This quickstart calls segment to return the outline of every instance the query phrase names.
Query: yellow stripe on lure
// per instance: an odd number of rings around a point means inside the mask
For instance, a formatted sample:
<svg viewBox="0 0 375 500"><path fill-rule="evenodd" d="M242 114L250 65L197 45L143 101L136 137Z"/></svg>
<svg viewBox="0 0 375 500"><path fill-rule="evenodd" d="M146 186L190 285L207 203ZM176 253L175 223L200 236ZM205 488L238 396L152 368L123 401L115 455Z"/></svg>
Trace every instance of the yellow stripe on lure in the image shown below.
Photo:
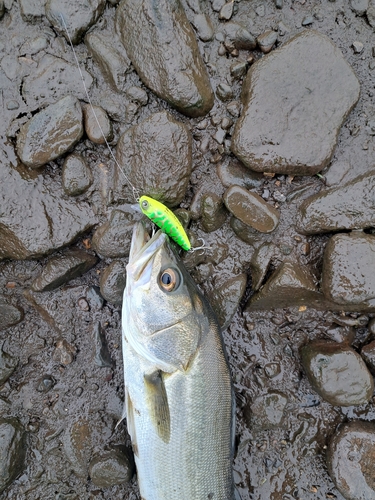
<svg viewBox="0 0 375 500"><path fill-rule="evenodd" d="M158 201L146 196L142 196L139 201L140 208L145 215L151 220L166 234L186 251L190 250L191 246L189 239L181 223L171 210Z"/></svg>

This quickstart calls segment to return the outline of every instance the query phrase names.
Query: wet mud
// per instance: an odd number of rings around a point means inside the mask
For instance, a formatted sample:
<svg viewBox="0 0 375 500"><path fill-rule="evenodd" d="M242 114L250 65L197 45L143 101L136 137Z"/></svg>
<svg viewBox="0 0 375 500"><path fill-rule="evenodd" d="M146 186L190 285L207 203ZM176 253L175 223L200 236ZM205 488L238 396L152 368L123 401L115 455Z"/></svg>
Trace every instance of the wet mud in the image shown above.
<svg viewBox="0 0 375 500"><path fill-rule="evenodd" d="M134 186L174 208L185 226L194 247L205 241L205 250L181 254L186 266L214 307L222 326L236 393L237 415L234 479L243 500L306 500L375 498L373 453L375 409L373 377L375 364L374 201L375 72L374 9L371 2L296 0L182 1L172 13L166 8L161 18L144 27L134 8L134 32L126 38L129 27L123 14L130 1L46 2L0 0L0 498L6 500L140 499L126 422L115 427L122 414L124 396L121 345L121 297L133 223L143 216L134 209ZM101 140L58 12L60 8L72 36L83 77L114 152L126 175L124 179L106 145ZM285 82L289 75L298 74L295 57L287 54L295 39L305 41L298 60L301 73L310 65L309 48L324 47L313 57L319 77L309 88L305 74ZM137 41L150 38L154 41L144 52L137 51ZM343 83L331 69L333 60L348 78ZM249 132L254 116L262 126ZM177 70L180 77L176 84L169 73ZM298 107L285 102L297 96ZM359 365L361 374L352 376Z"/></svg>

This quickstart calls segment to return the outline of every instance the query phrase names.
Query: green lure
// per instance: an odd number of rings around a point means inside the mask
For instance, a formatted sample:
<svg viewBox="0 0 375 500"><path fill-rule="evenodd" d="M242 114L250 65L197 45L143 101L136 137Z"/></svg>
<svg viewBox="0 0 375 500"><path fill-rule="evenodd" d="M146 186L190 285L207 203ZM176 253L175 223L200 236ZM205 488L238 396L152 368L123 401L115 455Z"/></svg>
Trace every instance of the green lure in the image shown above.
<svg viewBox="0 0 375 500"><path fill-rule="evenodd" d="M147 196L142 196L139 201L140 208L145 215L161 229L161 231L165 233L180 246L187 251L191 249L191 245L187 235L181 223L171 210L161 203Z"/></svg>

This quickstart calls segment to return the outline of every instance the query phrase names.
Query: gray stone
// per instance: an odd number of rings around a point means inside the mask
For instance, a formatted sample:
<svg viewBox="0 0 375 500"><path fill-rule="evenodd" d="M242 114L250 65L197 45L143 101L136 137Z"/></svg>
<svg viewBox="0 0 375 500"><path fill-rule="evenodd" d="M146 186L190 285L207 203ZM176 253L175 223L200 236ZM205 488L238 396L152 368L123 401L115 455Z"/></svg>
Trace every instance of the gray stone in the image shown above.
<svg viewBox="0 0 375 500"><path fill-rule="evenodd" d="M48 104L53 104L60 99L71 94L75 96L79 99L86 99L86 95L80 75L76 65L71 64L60 58L47 54L39 61L37 68L24 78L22 88L22 95L28 105L30 110L36 110ZM81 68L84 81L87 89L90 90L93 80L90 74L83 68Z"/></svg>
<svg viewBox="0 0 375 500"><path fill-rule="evenodd" d="M211 0L212 8L214 11L219 12L226 2L225 0Z"/></svg>
<svg viewBox="0 0 375 500"><path fill-rule="evenodd" d="M328 171L324 174L326 187L330 187L339 184L344 178L346 174L350 171L351 167L350 162L343 160L339 161L336 161L330 165Z"/></svg>
<svg viewBox="0 0 375 500"><path fill-rule="evenodd" d="M241 117L236 124L232 139L231 148L235 155L248 167L257 171L283 173L295 175L311 175L323 169L329 162L333 153L340 127L359 98L359 83L354 73L339 51L326 36L310 30L306 30L275 51L255 62L248 72L243 87L244 107Z"/></svg>
<svg viewBox="0 0 375 500"><path fill-rule="evenodd" d="M119 210L113 210L111 213L110 220L97 228L92 239L92 247L100 256L110 258L123 257L128 256L130 248L130 244L134 223L134 218L132 214Z"/></svg>
<svg viewBox="0 0 375 500"><path fill-rule="evenodd" d="M26 434L21 424L17 418L13 417L0 419L0 494L21 474L24 468L27 447L26 440Z"/></svg>
<svg viewBox="0 0 375 500"><path fill-rule="evenodd" d="M219 19L227 21L230 20L233 14L234 1L230 1L226 3L225 3L220 10L219 15Z"/></svg>
<svg viewBox="0 0 375 500"><path fill-rule="evenodd" d="M128 57L124 48L119 40L111 34L111 36L100 33L88 33L85 38L85 43L90 53L99 67L105 79L115 92L125 92L126 80L126 74L131 71L130 60Z"/></svg>
<svg viewBox="0 0 375 500"><path fill-rule="evenodd" d="M79 249L70 249L62 255L51 258L39 276L37 276L31 285L31 289L38 292L49 291L53 290L84 274L94 266L98 261L97 257L89 254L83 250Z"/></svg>
<svg viewBox="0 0 375 500"><path fill-rule="evenodd" d="M228 188L233 185L240 186L247 189L259 188L264 180L262 173L254 172L245 167L241 162L233 158L229 158L229 160L218 164L217 169L217 173L223 186Z"/></svg>
<svg viewBox="0 0 375 500"><path fill-rule="evenodd" d="M253 295L246 306L248 310L268 310L289 307L296 307L305 305L312 306L322 297L318 292L313 276L307 268L299 266L298 264L289 262L284 262L271 276L259 292Z"/></svg>
<svg viewBox="0 0 375 500"><path fill-rule="evenodd" d="M343 306L349 305L355 305L360 310L375 307L375 275L372 271L375 267L375 236L366 234L361 232L353 232L349 234L339 234L332 237L327 244L324 254L322 276L322 290L325 296L334 302Z"/></svg>
<svg viewBox="0 0 375 500"><path fill-rule="evenodd" d="M244 61L237 61L231 65L230 72L231 72L231 76L235 78L241 78L246 75L247 69L247 63Z"/></svg>
<svg viewBox="0 0 375 500"><path fill-rule="evenodd" d="M375 374L375 341L373 341L369 344L368 344L361 349L361 355L365 362L368 367L373 375Z"/></svg>
<svg viewBox="0 0 375 500"><path fill-rule="evenodd" d="M90 463L89 470L90 478L95 485L100 488L108 488L116 485L120 485L130 481L134 473L134 461L131 452L126 448L122 446L113 446L110 450L101 453L94 456Z"/></svg>
<svg viewBox="0 0 375 500"><path fill-rule="evenodd" d="M45 8L47 17L56 30L68 39L61 16L63 16L68 32L73 44L78 44L86 31L93 25L94 25L103 12L106 4L105 0L82 0L78 3L73 0L48 0Z"/></svg>
<svg viewBox="0 0 375 500"><path fill-rule="evenodd" d="M47 0L19 0L20 10L22 18L25 22L31 22L40 21L45 15L45 5Z"/></svg>
<svg viewBox="0 0 375 500"><path fill-rule="evenodd" d="M270 264L271 260L275 251L275 247L272 243L266 242L255 251L251 259L250 264L251 273L252 279L252 289L256 291L260 288L264 279Z"/></svg>
<svg viewBox="0 0 375 500"><path fill-rule="evenodd" d="M96 365L100 367L112 367L113 363L108 347L104 330L98 321L94 326L93 337L95 349L95 356L94 360Z"/></svg>
<svg viewBox="0 0 375 500"><path fill-rule="evenodd" d="M244 223L240 220L233 216L232 216L230 220L230 225L233 230L238 237L243 241L251 245L255 245L262 240L262 233L256 230Z"/></svg>
<svg viewBox="0 0 375 500"><path fill-rule="evenodd" d="M93 182L93 176L91 170L82 156L77 154L70 154L65 159L62 170L62 182L65 193L70 196L77 196L86 192Z"/></svg>
<svg viewBox="0 0 375 500"><path fill-rule="evenodd" d="M21 168L17 170L3 163L0 172L0 258L23 259L41 257L73 242L78 236L92 227L96 222L95 216L87 204L69 201L62 198L60 193L51 188L42 176L31 176L29 172Z"/></svg>
<svg viewBox="0 0 375 500"><path fill-rule="evenodd" d="M83 111L84 125L86 133L88 137L93 143L100 144L105 144L113 139L113 135L112 124L107 114L103 108L99 106L93 106L88 104L83 106Z"/></svg>
<svg viewBox="0 0 375 500"><path fill-rule="evenodd" d="M323 191L304 200L299 209L300 217L297 223L298 231L304 234L315 234L342 230L355 229L362 229L375 226L375 201L373 194L375 187L375 171L371 171L339 187Z"/></svg>
<svg viewBox="0 0 375 500"><path fill-rule="evenodd" d="M257 42L260 49L264 54L266 54L270 52L277 41L278 37L278 33L275 31L271 30L264 33L257 38Z"/></svg>
<svg viewBox="0 0 375 500"><path fill-rule="evenodd" d="M369 5L369 0L350 0L350 8L359 16L363 16L366 12L367 9Z"/></svg>
<svg viewBox="0 0 375 500"><path fill-rule="evenodd" d="M374 381L365 364L360 355L349 346L326 341L314 341L301 348L301 361L311 385L318 394L325 400L334 406L348 406L365 404L370 400L373 394L374 386Z"/></svg>
<svg viewBox="0 0 375 500"><path fill-rule="evenodd" d="M115 196L133 203L134 195L128 181L137 188L140 193L147 195L169 206L178 205L184 198L190 177L192 166L192 138L187 126L177 121L166 111L153 114L142 122L128 129L120 138L117 145L116 156L118 162L122 167L127 180L120 171L116 170L115 175Z"/></svg>
<svg viewBox="0 0 375 500"><path fill-rule="evenodd" d="M48 39L44 36L39 36L31 40L28 40L24 43L20 49L20 55L24 55L28 54L32 55L36 54L42 50L46 49L48 46Z"/></svg>
<svg viewBox="0 0 375 500"><path fill-rule="evenodd" d="M239 186L232 186L224 193L224 202L229 211L238 219L260 232L267 233L274 231L278 224L280 215L278 211L272 206L266 203L258 194L249 191Z"/></svg>
<svg viewBox="0 0 375 500"><path fill-rule="evenodd" d="M250 427L264 430L271 429L277 429L284 426L285 414L285 410L288 400L285 395L276 391L272 391L265 395L258 396L254 401L247 405L244 410L245 418L249 426Z"/></svg>
<svg viewBox="0 0 375 500"><path fill-rule="evenodd" d="M227 217L227 212L223 204L222 198L214 193L208 193L202 196L201 204L202 226L205 232L211 232L216 230L222 226L225 222Z"/></svg>
<svg viewBox="0 0 375 500"><path fill-rule="evenodd" d="M179 111L188 116L194 117L206 115L213 105L214 98L207 72L200 54L194 32L188 20L181 4L178 0L160 0L155 10L153 0L144 0L137 2L130 0L122 0L116 10L116 29L137 72L145 85Z"/></svg>
<svg viewBox="0 0 375 500"><path fill-rule="evenodd" d="M72 363L76 354L76 350L75 346L69 343L64 339L59 339L56 343L56 347L53 353L52 357L54 361L64 366L68 365Z"/></svg>
<svg viewBox="0 0 375 500"><path fill-rule="evenodd" d="M243 26L237 23L231 22L225 24L222 28L226 38L226 42L230 41L233 45L233 47L239 50L254 50L256 47L256 41L253 35Z"/></svg>
<svg viewBox="0 0 375 500"><path fill-rule="evenodd" d="M123 298L123 294L126 283L126 267L124 262L116 260L109 264L101 273L100 278L100 290L101 294L106 301L111 303L115 305L121 305Z"/></svg>
<svg viewBox="0 0 375 500"><path fill-rule="evenodd" d="M74 97L69 95L61 99L55 104L49 106L38 113L22 126L17 138L17 152L23 164L33 168L38 168L59 157L65 153L79 141L83 134L82 115L82 110L79 101Z"/></svg>
<svg viewBox="0 0 375 500"><path fill-rule="evenodd" d="M246 289L247 277L246 273L243 273L230 279L225 282L220 286L215 288L209 296L210 303L219 321L220 327L224 330L228 327L232 319L238 308L239 304Z"/></svg>
<svg viewBox="0 0 375 500"><path fill-rule="evenodd" d="M358 41L354 41L352 45L353 49L355 54L359 54L363 52L364 47L363 43Z"/></svg>
<svg viewBox="0 0 375 500"><path fill-rule="evenodd" d="M86 418L81 418L74 423L70 428L66 429L62 440L65 453L75 472L78 476L87 480L89 462L91 454L93 436L92 438L93 426Z"/></svg>
<svg viewBox="0 0 375 500"><path fill-rule="evenodd" d="M4 329L19 323L24 317L23 311L19 308L8 303L5 297L0 295L0 330Z"/></svg>
<svg viewBox="0 0 375 500"><path fill-rule="evenodd" d="M225 83L219 83L216 89L216 94L219 99L223 101L227 101L232 99L233 97L233 92L232 87L231 87Z"/></svg>
<svg viewBox="0 0 375 500"><path fill-rule="evenodd" d="M141 106L146 106L148 102L148 96L146 91L141 88L136 86L132 86L126 90L126 93L127 97L137 104Z"/></svg>
<svg viewBox="0 0 375 500"><path fill-rule="evenodd" d="M7 353L1 348L0 355L0 386L4 384L12 374L17 366L19 361L17 357L12 356Z"/></svg>
<svg viewBox="0 0 375 500"><path fill-rule="evenodd" d="M334 435L329 445L327 452L327 460L328 470L331 477L337 488L346 500L375 500L375 484L373 471L375 440L375 426L373 422L357 421L352 421L342 425Z"/></svg>
<svg viewBox="0 0 375 500"><path fill-rule="evenodd" d="M192 23L197 32L198 37L205 42L212 40L214 33L214 29L211 21L209 17L205 14L196 14L193 19Z"/></svg>

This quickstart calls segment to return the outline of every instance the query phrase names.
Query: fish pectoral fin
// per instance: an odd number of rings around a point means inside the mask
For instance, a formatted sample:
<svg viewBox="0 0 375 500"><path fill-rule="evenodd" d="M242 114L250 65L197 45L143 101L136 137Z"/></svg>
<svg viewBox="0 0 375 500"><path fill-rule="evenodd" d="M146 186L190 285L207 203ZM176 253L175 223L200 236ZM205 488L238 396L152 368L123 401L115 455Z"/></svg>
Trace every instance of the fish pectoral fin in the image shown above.
<svg viewBox="0 0 375 500"><path fill-rule="evenodd" d="M151 420L159 437L166 443L168 443L170 439L170 414L166 390L163 378L163 373L160 369L149 374L144 374L144 379L147 402L148 409L150 413Z"/></svg>

